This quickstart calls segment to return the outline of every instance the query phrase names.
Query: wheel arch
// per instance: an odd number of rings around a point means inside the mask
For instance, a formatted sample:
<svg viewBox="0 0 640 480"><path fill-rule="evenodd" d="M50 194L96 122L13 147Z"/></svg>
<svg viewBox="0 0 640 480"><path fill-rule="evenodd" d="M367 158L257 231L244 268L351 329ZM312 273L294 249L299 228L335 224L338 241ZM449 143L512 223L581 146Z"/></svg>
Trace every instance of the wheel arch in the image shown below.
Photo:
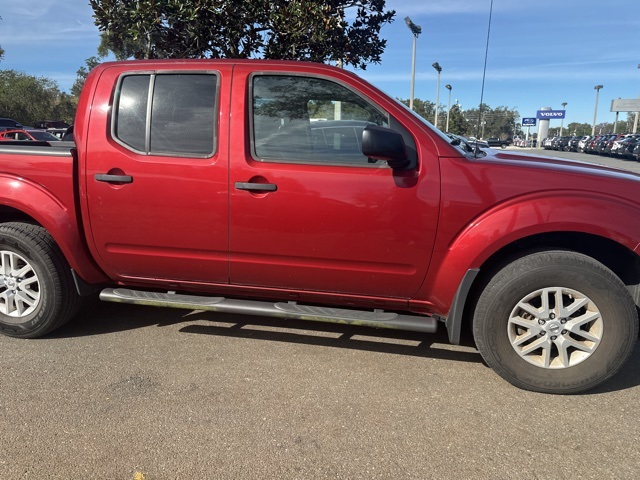
<svg viewBox="0 0 640 480"><path fill-rule="evenodd" d="M417 310L422 309L445 320L451 343L458 343L464 310L468 309L475 290L496 263L534 249L556 248L581 252L599 260L620 276L631 291L636 304L640 304L640 281L636 279L639 270L640 234L637 224L629 220L637 217L640 211L635 203L612 195L582 191L555 193L542 191L504 201L468 220L458 231L444 234L435 249L429 273L410 305Z"/></svg>
<svg viewBox="0 0 640 480"><path fill-rule="evenodd" d="M5 186L4 193L0 199L0 223L13 222L21 222L41 226L49 233L62 252L69 266L87 283L100 283L106 280L104 273L98 269L90 255L83 239L75 208L68 208L48 192L39 187L20 179L11 179L1 178L0 183L0 190ZM8 179L11 185L5 185Z"/></svg>
<svg viewBox="0 0 640 480"><path fill-rule="evenodd" d="M640 313L640 255L615 241L601 236L580 232L547 232L520 239L503 247L492 254L473 275L472 282L468 288L468 292L463 301L462 313L459 318L460 325L456 326L459 332L457 340L470 338L472 319L475 305L483 288L497 271L515 259L536 251L553 250L565 250L584 254L600 262L612 271L626 285Z"/></svg>

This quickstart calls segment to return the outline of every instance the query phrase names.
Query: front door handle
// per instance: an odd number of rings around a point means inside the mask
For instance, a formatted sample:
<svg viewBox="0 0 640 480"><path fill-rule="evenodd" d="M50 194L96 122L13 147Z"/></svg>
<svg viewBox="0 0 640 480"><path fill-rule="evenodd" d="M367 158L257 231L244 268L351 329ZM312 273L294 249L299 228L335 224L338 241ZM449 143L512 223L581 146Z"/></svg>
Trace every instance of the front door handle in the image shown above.
<svg viewBox="0 0 640 480"><path fill-rule="evenodd" d="M277 184L271 184L267 183L265 184L261 183L241 182L236 182L234 187L238 190L258 191L265 192L270 192L277 191Z"/></svg>
<svg viewBox="0 0 640 480"><path fill-rule="evenodd" d="M127 184L133 182L133 177L128 175L123 175L101 174L95 174L94 177L95 180L101 182L110 183Z"/></svg>

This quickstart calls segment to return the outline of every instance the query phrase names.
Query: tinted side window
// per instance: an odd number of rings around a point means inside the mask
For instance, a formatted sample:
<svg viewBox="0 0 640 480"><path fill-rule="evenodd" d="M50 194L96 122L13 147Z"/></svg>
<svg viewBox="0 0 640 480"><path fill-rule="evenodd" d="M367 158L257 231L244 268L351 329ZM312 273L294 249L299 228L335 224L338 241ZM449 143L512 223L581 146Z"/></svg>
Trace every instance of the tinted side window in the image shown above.
<svg viewBox="0 0 640 480"><path fill-rule="evenodd" d="M208 156L214 153L216 128L215 120L217 111L217 77L212 74L186 74L153 74L129 75L122 78L116 97L115 113L113 123L113 136L121 143L135 150L151 155ZM150 109L148 104L150 90L152 92Z"/></svg>
<svg viewBox="0 0 640 480"><path fill-rule="evenodd" d="M212 154L214 142L214 120L216 89L216 78L212 75L158 75L155 80L152 108L150 153L176 153L202 155Z"/></svg>
<svg viewBox="0 0 640 480"><path fill-rule="evenodd" d="M115 125L115 136L127 145L136 150L142 151L146 151L145 143L146 121L150 75L137 75L124 77L121 83Z"/></svg>
<svg viewBox="0 0 640 480"><path fill-rule="evenodd" d="M263 75L253 77L252 89L253 115L253 144L255 156L264 161L281 161L285 162L367 166L371 164L361 151L361 139L364 128L370 124L388 126L388 116L366 100L344 86L328 80L301 76Z"/></svg>

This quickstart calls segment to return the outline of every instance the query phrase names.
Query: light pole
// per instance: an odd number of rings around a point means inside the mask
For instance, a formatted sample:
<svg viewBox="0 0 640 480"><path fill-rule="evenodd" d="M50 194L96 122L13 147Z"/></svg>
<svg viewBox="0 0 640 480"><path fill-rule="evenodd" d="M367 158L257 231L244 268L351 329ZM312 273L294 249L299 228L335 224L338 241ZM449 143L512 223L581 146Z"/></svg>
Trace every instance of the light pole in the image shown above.
<svg viewBox="0 0 640 480"><path fill-rule="evenodd" d="M564 118L562 118L561 121L560 133L560 137L562 137L563 129L563 124ZM560 103L562 104L563 110L566 108L567 102Z"/></svg>
<svg viewBox="0 0 640 480"><path fill-rule="evenodd" d="M596 90L596 98L595 103L594 116L592 128L592 136L595 135L595 130L597 113L599 90L603 88L603 85L597 85L593 88Z"/></svg>
<svg viewBox="0 0 640 480"><path fill-rule="evenodd" d="M442 67L440 66L438 62L433 62L432 67L438 72L437 79L437 86L436 95L435 108L434 125L437 129L438 113L439 97L440 79L440 75L442 71Z"/></svg>
<svg viewBox="0 0 640 480"><path fill-rule="evenodd" d="M448 104L446 122L446 126L445 131L449 133L449 121L450 117L451 101L451 95L452 87L450 84L446 84L445 87L449 92L448 97Z"/></svg>
<svg viewBox="0 0 640 480"><path fill-rule="evenodd" d="M415 73L416 55L416 47L417 39L421 31L421 27L413 23L407 15L404 20L408 27L411 31L413 36L413 43L412 66L411 82L410 95L410 102L409 106L411 110L413 110L414 98Z"/></svg>
<svg viewBox="0 0 640 480"><path fill-rule="evenodd" d="M635 117L633 131L634 134L637 133L638 124L639 118L639 114L640 112L636 112ZM638 69L640 69L640 64L638 64Z"/></svg>

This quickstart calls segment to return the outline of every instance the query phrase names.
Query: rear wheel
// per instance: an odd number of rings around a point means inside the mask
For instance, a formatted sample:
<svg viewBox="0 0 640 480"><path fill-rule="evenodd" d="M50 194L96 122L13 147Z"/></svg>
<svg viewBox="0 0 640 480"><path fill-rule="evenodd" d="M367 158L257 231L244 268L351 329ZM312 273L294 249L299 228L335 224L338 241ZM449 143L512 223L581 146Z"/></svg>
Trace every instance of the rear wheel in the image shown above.
<svg viewBox="0 0 640 480"><path fill-rule="evenodd" d="M636 307L625 285L605 266L585 255L564 251L549 251L529 254L501 268L487 283L477 302L473 322L473 331L477 347L488 365L504 378L518 387L534 391L563 394L576 393L590 389L607 380L617 372L632 353L638 333L638 320Z"/></svg>
<svg viewBox="0 0 640 480"><path fill-rule="evenodd" d="M61 252L49 234L42 227L23 223L6 223L0 225L0 332L9 336L25 338L34 338L45 334L65 323L77 312L81 301L75 290L70 270Z"/></svg>

